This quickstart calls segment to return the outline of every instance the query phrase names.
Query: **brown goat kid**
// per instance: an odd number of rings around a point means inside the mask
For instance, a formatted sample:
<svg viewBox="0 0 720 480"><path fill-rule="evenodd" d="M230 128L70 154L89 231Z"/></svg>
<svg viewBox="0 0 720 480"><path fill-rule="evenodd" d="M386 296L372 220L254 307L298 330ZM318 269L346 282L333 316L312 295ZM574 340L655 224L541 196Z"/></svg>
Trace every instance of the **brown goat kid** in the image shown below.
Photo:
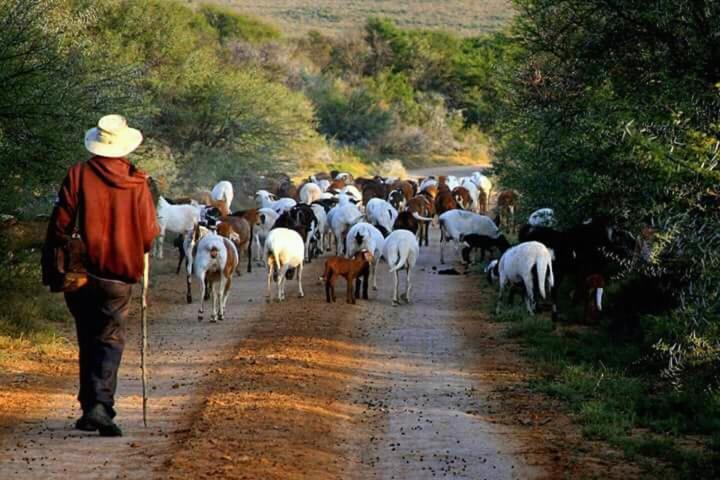
<svg viewBox="0 0 720 480"><path fill-rule="evenodd" d="M365 249L355 254L350 260L344 257L336 256L331 257L326 260L323 279L325 283L326 299L328 303L336 302L334 284L338 277L345 277L347 288L346 302L352 304L356 303L355 299L360 296L360 281L362 278L363 286L363 299L368 299L368 283L370 268L370 264L373 259L373 254ZM353 290L353 282L357 280L354 291Z"/></svg>

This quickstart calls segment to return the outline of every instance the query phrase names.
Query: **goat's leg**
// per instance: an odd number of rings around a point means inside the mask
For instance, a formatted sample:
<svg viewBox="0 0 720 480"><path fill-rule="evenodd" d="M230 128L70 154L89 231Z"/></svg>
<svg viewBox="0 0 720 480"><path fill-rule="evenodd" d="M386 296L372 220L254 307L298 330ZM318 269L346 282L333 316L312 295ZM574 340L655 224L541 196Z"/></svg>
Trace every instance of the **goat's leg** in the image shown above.
<svg viewBox="0 0 720 480"><path fill-rule="evenodd" d="M500 280L498 293L496 305L496 309L495 313L498 314L500 313L501 306L504 289L504 281Z"/></svg>
<svg viewBox="0 0 720 480"><path fill-rule="evenodd" d="M218 290L219 290L217 282L211 282L209 286L211 301L211 309L210 322L215 323L217 319L218 305Z"/></svg>
<svg viewBox="0 0 720 480"><path fill-rule="evenodd" d="M163 259L163 249L165 232L163 230L157 238L156 237L157 245L157 251L156 255L158 259Z"/></svg>
<svg viewBox="0 0 720 480"><path fill-rule="evenodd" d="M406 286L405 300L408 305L411 301L411 290L412 286L411 281L411 268L408 264L406 280Z"/></svg>
<svg viewBox="0 0 720 480"><path fill-rule="evenodd" d="M535 314L534 288L532 280L528 281L524 279L525 293L525 301L527 309L531 316Z"/></svg>
<svg viewBox="0 0 720 480"><path fill-rule="evenodd" d="M222 301L221 305L220 320L224 320L224 315L227 302L231 288L232 282L232 277L228 277L224 285Z"/></svg>
<svg viewBox="0 0 720 480"><path fill-rule="evenodd" d="M192 281L192 277L189 273L186 277L186 300L188 304L192 304L192 295L191 291Z"/></svg>
<svg viewBox="0 0 720 480"><path fill-rule="evenodd" d="M206 283L204 279L203 278L202 286L200 307L198 315L198 319L200 322L203 318L204 310L204 306L206 290Z"/></svg>
<svg viewBox="0 0 720 480"><path fill-rule="evenodd" d="M302 286L302 279L303 265L301 262L300 265L296 268L298 268L297 272L298 286L299 292L298 294L299 298L303 298L304 294Z"/></svg>
<svg viewBox="0 0 720 480"><path fill-rule="evenodd" d="M394 271L396 272L393 272L394 278L394 285L392 302L393 306L395 306L399 305L398 296L399 276L398 271Z"/></svg>
<svg viewBox="0 0 720 480"><path fill-rule="evenodd" d="M325 279L325 287L326 299L327 303L332 303L334 295L334 292L332 292L333 286L332 272L328 272L328 276Z"/></svg>
<svg viewBox="0 0 720 480"><path fill-rule="evenodd" d="M274 265L274 261L273 261L269 259L267 261L268 266L267 273L267 281L266 298L269 303L272 299L271 288L271 284L273 276Z"/></svg>
<svg viewBox="0 0 720 480"><path fill-rule="evenodd" d="M373 290L377 290L377 268L380 260L377 256L371 263L370 266L373 279Z"/></svg>

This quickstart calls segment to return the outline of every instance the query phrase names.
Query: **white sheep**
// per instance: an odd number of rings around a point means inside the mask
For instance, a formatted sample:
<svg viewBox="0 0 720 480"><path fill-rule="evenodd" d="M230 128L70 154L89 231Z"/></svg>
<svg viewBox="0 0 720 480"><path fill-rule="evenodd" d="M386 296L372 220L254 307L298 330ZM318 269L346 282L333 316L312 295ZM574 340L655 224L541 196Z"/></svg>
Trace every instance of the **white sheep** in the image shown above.
<svg viewBox="0 0 720 480"><path fill-rule="evenodd" d="M347 231L363 217L358 207L348 201L340 203L328 212L328 221L336 241L336 255L340 255L344 249L344 239Z"/></svg>
<svg viewBox="0 0 720 480"><path fill-rule="evenodd" d="M407 273L406 280L406 291L400 298L407 303L411 303L411 273L419 255L419 246L416 237L412 232L405 230L396 230L389 235L385 240L383 255L385 259L390 267L390 271L394 276L394 287L392 301L393 305L399 305L398 293L399 279L399 270L405 268Z"/></svg>
<svg viewBox="0 0 720 480"><path fill-rule="evenodd" d="M534 241L519 244L506 251L499 260L492 261L487 268L491 278L499 278L499 290L496 310L499 314L504 289L509 284L522 284L525 289L525 297L527 310L532 315L535 311L534 282L534 275L536 275L538 289L541 298L545 300L554 286L554 279L552 265L553 253L541 243Z"/></svg>
<svg viewBox="0 0 720 480"><path fill-rule="evenodd" d="M373 290L377 290L377 267L382 257L385 239L380 231L374 226L365 222L356 223L349 231L346 240L346 254L348 258L352 258L356 253L364 249L372 253L373 259L370 264L370 273L372 277Z"/></svg>
<svg viewBox="0 0 720 480"><path fill-rule="evenodd" d="M254 239L256 247L255 251L258 259L262 256L263 249L266 238L279 216L277 212L271 208L260 208L257 212L257 220L254 229Z"/></svg>
<svg viewBox="0 0 720 480"><path fill-rule="evenodd" d="M315 216L317 220L317 232L316 234L319 238L319 246L320 250L324 253L325 252L326 244L325 242L327 234L330 231L327 219L327 213L325 209L322 205L318 204L312 204L311 207Z"/></svg>
<svg viewBox="0 0 720 480"><path fill-rule="evenodd" d="M371 198L365 208L365 212L368 223L381 226L388 232L392 231L394 223L398 216L398 212L388 201L378 198Z"/></svg>
<svg viewBox="0 0 720 480"><path fill-rule="evenodd" d="M444 263L444 245L451 240L454 241L456 253L459 253L460 243L464 236L471 234L481 235L490 239L501 251L510 246L506 238L500 232L496 224L489 217L468 211L454 209L441 214L439 219L441 234L440 262Z"/></svg>
<svg viewBox="0 0 720 480"><path fill-rule="evenodd" d="M218 201L223 201L226 203L228 211L231 211L231 206L234 195L233 185L228 181L219 181L213 188L211 192L211 199Z"/></svg>
<svg viewBox="0 0 720 480"><path fill-rule="evenodd" d="M156 207L157 221L160 232L155 241L154 255L159 259L163 259L163 244L166 231L181 234L193 229L196 224L200 221L203 208L201 205L190 205L186 204L180 205L171 205L164 197L160 196Z"/></svg>
<svg viewBox="0 0 720 480"><path fill-rule="evenodd" d="M314 183L306 183L301 187L298 195L300 203L311 205L314 201L319 200L322 196L323 191L320 186Z"/></svg>
<svg viewBox="0 0 720 480"><path fill-rule="evenodd" d="M225 308L231 287L233 274L237 268L239 260L238 253L232 241L213 232L200 239L197 245L197 251L193 263L193 272L202 285L202 294L198 318L202 320L204 313L204 305L206 293L206 288L209 288L212 301L211 322L224 319Z"/></svg>
<svg viewBox="0 0 720 480"><path fill-rule="evenodd" d="M298 203L293 198L282 198L278 199L277 196L265 190L258 190L255 195L255 200L257 208L271 208L279 213L289 210Z"/></svg>
<svg viewBox="0 0 720 480"><path fill-rule="evenodd" d="M472 180L480 190L485 193L485 211L488 211L492 188L492 183L489 178L481 173L476 171L471 177Z"/></svg>
<svg viewBox="0 0 720 480"><path fill-rule="evenodd" d="M340 192L348 196L352 199L358 204L362 204L362 194L356 186L352 185L346 185Z"/></svg>
<svg viewBox="0 0 720 480"><path fill-rule="evenodd" d="M303 298L304 294L302 286L302 275L305 250L305 246L302 237L296 231L285 228L276 228L269 233L266 239L264 249L264 256L268 269L266 298L270 301L272 296L271 293L271 283L274 277L278 284L278 301L283 301L285 298L285 282L286 274L289 269L297 269L299 297Z"/></svg>
<svg viewBox="0 0 720 480"><path fill-rule="evenodd" d="M550 208L542 208L535 211L529 216L528 223L532 226L553 227L557 224L554 212L554 210Z"/></svg>
<svg viewBox="0 0 720 480"><path fill-rule="evenodd" d="M476 184L470 179L465 179L461 184L461 186L467 189L469 193L473 203L472 210L478 213L481 207L479 199L480 197L480 191ZM483 204L482 207L486 207Z"/></svg>

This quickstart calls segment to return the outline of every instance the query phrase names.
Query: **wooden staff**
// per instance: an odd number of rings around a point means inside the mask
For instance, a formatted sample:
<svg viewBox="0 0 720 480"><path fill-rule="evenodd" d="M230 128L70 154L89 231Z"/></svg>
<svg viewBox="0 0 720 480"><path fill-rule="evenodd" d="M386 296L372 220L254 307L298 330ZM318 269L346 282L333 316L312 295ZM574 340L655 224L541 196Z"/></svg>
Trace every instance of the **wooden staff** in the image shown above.
<svg viewBox="0 0 720 480"><path fill-rule="evenodd" d="M143 425L147 428L147 403L148 399L147 390L147 377L146 356L148 332L147 321L147 296L149 276L149 253L144 254L144 263L143 276L141 286L141 366L142 388Z"/></svg>

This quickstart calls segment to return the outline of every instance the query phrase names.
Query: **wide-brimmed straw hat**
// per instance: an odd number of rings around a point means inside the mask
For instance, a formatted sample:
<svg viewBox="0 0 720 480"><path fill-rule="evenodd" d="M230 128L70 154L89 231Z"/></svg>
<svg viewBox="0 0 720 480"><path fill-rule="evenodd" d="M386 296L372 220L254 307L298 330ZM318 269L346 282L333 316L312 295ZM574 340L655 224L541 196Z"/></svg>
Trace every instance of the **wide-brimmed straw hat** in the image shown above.
<svg viewBox="0 0 720 480"><path fill-rule="evenodd" d="M98 122L98 126L87 131L85 137L85 146L88 151L95 155L114 158L125 157L137 148L142 142L143 138L142 134L139 130L128 127L127 120L121 115L113 114L102 117Z"/></svg>

